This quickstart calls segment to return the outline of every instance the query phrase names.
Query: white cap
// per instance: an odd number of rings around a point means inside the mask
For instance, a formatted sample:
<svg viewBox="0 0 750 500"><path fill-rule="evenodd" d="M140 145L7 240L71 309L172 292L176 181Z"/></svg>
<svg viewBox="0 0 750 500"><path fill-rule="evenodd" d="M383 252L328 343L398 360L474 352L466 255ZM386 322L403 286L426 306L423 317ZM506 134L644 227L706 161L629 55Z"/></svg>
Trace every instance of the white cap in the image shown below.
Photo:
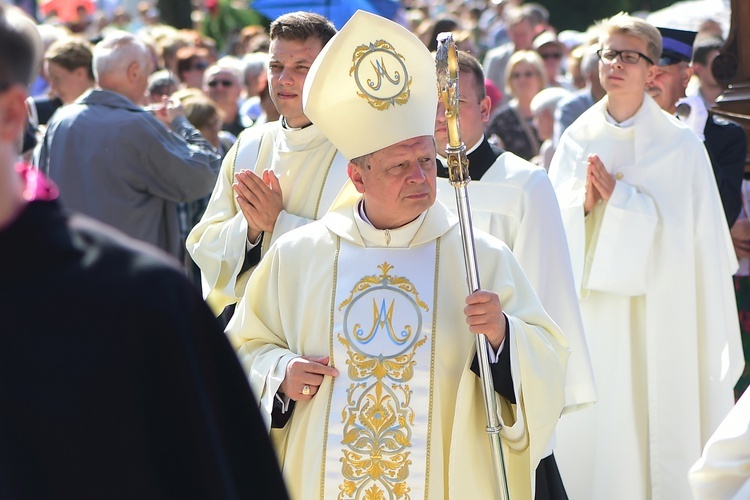
<svg viewBox="0 0 750 500"><path fill-rule="evenodd" d="M398 24L371 13L358 10L343 27L328 43L317 57L310 69L303 88L303 105L305 114L349 160L368 154L413 137L433 135L437 104L437 80L434 60L424 44L412 33Z"/></svg>

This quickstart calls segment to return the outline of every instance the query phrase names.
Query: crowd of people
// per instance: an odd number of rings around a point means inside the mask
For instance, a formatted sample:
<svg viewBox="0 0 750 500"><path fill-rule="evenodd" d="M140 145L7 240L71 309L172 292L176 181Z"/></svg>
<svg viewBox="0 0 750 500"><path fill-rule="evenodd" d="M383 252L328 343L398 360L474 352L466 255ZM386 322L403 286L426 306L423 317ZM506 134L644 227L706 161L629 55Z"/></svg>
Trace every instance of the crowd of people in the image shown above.
<svg viewBox="0 0 750 500"><path fill-rule="evenodd" d="M0 497L15 498L61 493L151 497L290 498L496 498L498 489L484 418L489 410L498 416L510 498L743 498L750 458L729 428L750 420L745 389L750 382L750 181L744 181L747 146L744 129L710 111L723 90L709 68L725 42L712 19L693 32L654 25L624 12L593 22L586 32L555 29L543 5L519 0L402 5L392 19L359 11L342 27L315 13L296 10L272 19L225 1L194 2L192 30L161 24L155 3L141 2L132 17L122 4L64 12L26 2L0 3L0 251L12 268L0 282L0 341L0 397L14 403L0 410ZM471 180L468 186L481 289L467 289L463 262L467 232L458 219L450 169L462 158L449 147L460 129ZM458 49L458 128L435 86L437 34L450 31ZM487 342L490 374L479 368L474 335ZM498 408L484 409L483 379L492 377Z"/></svg>

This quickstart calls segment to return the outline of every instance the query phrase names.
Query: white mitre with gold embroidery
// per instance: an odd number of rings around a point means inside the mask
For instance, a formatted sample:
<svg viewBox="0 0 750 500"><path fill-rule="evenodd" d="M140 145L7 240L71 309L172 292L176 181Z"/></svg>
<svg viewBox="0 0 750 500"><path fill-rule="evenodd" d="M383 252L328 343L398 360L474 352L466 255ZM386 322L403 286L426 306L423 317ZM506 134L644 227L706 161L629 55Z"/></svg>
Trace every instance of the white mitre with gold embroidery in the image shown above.
<svg viewBox="0 0 750 500"><path fill-rule="evenodd" d="M319 128L347 159L353 159L376 151L410 138L433 135L436 110L436 79L435 62L424 44L412 33L398 24L376 15L358 10L354 15L323 49L310 68L303 90L303 103L305 115Z"/></svg>

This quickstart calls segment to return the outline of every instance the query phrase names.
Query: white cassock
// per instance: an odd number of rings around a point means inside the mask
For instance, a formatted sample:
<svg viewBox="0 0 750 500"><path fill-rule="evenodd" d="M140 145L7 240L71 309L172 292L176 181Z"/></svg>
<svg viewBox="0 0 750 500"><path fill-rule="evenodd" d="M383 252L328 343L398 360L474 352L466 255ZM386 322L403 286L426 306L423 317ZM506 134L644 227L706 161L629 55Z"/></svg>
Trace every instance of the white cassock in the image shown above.
<svg viewBox="0 0 750 500"><path fill-rule="evenodd" d="M563 414L586 407L597 401L596 389L571 270L565 235L555 194L545 170L524 160L513 153L505 152L499 156L478 182L473 180L468 185L470 206L473 226L501 240L511 249L547 312L566 335L570 348L566 381L566 406ZM438 199L453 212L457 213L455 191L446 178L437 178Z"/></svg>
<svg viewBox="0 0 750 500"><path fill-rule="evenodd" d="M334 381L327 377L311 401L298 402L286 427L270 431L293 499L391 498L496 498L480 380L470 369L476 345L463 316L467 289L462 246L456 218L439 202L408 225L394 230L377 230L359 217L358 196L341 203L322 219L281 237L254 271L227 332L236 348L264 412L269 416L288 361L296 355L328 356L341 373ZM564 384L568 352L565 337L544 311L511 252L501 241L478 232L476 242L482 288L497 292L511 327L503 349L508 349L517 405L499 396L498 407L504 426L502 434L512 498L531 498L535 471L564 405Z"/></svg>
<svg viewBox="0 0 750 500"><path fill-rule="evenodd" d="M733 405L733 387L743 366L742 354L732 280L737 264L709 159L702 143L692 132L659 108L648 95L629 127L618 127L606 121L606 98L589 109L566 130L548 172L557 195L567 235L577 289L600 400L592 409L561 420L555 453L571 499L623 498L680 499L691 498L686 473L699 456L704 443ZM617 182L609 202L599 202L588 216L584 217L586 162L589 154L597 154Z"/></svg>
<svg viewBox="0 0 750 500"><path fill-rule="evenodd" d="M281 235L295 228L321 218L328 210L348 178L346 171L348 162L313 124L299 130L284 128L279 120L262 126L245 129L225 158L209 203L201 220L189 234L186 243L188 252L201 270L203 295L217 314L226 306L237 302L253 269L242 270L248 248L247 234L248 224L235 199L236 195L232 187L236 173L242 170L251 170L261 175L264 170L272 170L279 179L283 196L283 209L278 218L272 233L263 235L262 254Z"/></svg>
<svg viewBox="0 0 750 500"><path fill-rule="evenodd" d="M696 500L744 500L750 498L750 391L746 391L708 441L701 457L690 470L689 478Z"/></svg>

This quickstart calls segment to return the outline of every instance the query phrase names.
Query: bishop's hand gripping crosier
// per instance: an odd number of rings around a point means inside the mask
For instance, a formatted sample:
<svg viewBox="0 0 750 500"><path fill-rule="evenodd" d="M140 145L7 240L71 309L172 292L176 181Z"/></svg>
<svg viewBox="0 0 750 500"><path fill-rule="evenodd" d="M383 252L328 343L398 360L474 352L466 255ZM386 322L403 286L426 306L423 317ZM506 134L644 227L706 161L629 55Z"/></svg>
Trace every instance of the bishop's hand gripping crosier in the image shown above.
<svg viewBox="0 0 750 500"><path fill-rule="evenodd" d="M448 138L446 150L450 183L455 189L459 220L470 294L477 291L480 287L467 187L470 181L468 160L465 145L461 139L459 116L459 70L457 50L451 33L440 33L437 38L438 43L436 59L437 82L439 95L444 104ZM501 425L497 411L496 398L492 376L489 364L489 343L486 336L476 334L476 344L486 413L487 431L491 444L495 477L497 482L499 498L509 500L508 487L500 435Z"/></svg>

